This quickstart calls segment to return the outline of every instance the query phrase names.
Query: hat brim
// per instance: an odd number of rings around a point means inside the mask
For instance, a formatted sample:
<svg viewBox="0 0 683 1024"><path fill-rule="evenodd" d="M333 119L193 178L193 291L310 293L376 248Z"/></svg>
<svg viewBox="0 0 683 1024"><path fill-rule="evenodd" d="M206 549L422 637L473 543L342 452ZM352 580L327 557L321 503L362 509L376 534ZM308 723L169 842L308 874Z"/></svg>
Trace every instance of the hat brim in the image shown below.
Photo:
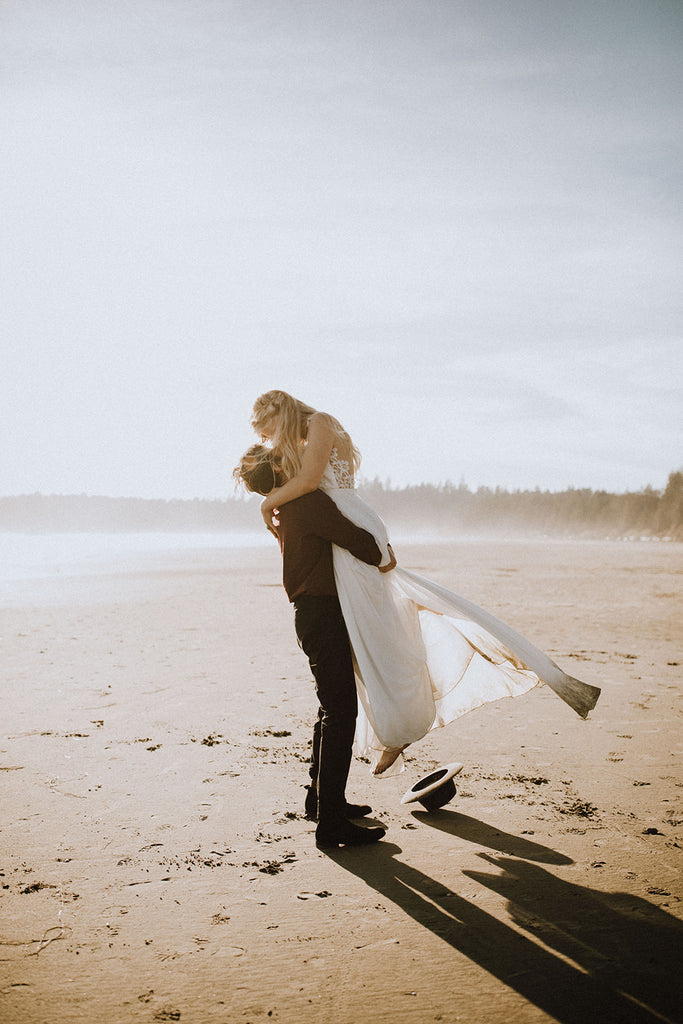
<svg viewBox="0 0 683 1024"><path fill-rule="evenodd" d="M455 795L455 785L451 780L464 769L461 763L454 762L441 767L419 781L405 793L401 799L401 804L407 804L418 801L423 802L427 797L427 804L435 804L437 791L444 787L443 796L447 798L443 800L444 804Z"/></svg>

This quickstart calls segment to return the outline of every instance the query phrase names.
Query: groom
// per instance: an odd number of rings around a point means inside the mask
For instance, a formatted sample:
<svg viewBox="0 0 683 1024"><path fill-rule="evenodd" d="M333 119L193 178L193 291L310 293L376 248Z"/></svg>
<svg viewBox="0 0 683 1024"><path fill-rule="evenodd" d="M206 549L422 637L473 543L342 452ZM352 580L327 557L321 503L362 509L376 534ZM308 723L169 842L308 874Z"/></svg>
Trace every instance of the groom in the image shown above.
<svg viewBox="0 0 683 1024"><path fill-rule="evenodd" d="M276 531L283 559L283 585L295 611L295 627L299 644L308 658L315 681L320 710L314 731L311 770L312 785L306 799L307 817L317 818L316 845L322 847L345 845L366 845L384 838L385 829L358 826L349 819L370 814L371 808L346 803L345 789L350 766L357 711L357 699L351 648L337 594L333 571L332 543L344 548L367 564L379 566L382 555L372 535L346 519L325 492L316 490L282 505L278 512ZM272 450L255 444L242 457L236 473L250 491L266 495L282 482ZM394 566L383 566L381 572Z"/></svg>

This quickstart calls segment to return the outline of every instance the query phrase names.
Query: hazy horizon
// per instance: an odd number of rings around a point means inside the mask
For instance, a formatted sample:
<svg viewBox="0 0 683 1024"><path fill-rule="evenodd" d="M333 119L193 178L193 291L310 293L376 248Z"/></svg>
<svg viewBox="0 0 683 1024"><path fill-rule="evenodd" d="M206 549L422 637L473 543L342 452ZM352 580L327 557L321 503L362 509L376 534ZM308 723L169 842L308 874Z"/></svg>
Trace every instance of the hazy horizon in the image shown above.
<svg viewBox="0 0 683 1024"><path fill-rule="evenodd" d="M401 486L423 482L555 491L585 487L617 493L665 487L668 474L681 466L680 121L683 6L671 0L548 3L543 0L343 0L267 0L255 6L231 0L89 0L21 0L0 8L0 198L3 208L0 313L2 335L0 494L82 494L186 500L232 497L231 470L251 441L250 409L257 394L277 386L340 418L363 454L362 476Z"/></svg>
<svg viewBox="0 0 683 1024"><path fill-rule="evenodd" d="M424 487L438 489L463 487L472 493L482 489L512 493L527 493L538 490L542 492L557 494L572 490L586 490L619 495L640 493L649 490L663 492L666 485L666 478L660 487L647 483L635 488L624 488L620 490L608 490L602 487L575 487L569 486L565 488L519 487L505 487L495 484L482 484L472 488L466 481L440 480L401 484L381 479L377 476L372 479L366 478L361 474L356 482L359 492L378 483L387 494ZM186 503L191 502L214 503L235 500L257 503L258 495L251 494L238 487L227 494L214 496L208 495L200 496L156 495L114 494L79 492L26 492L18 494L0 494L0 500L16 500L36 498L84 499L91 500L101 499L125 502L135 502ZM671 471L673 473L683 472L682 467Z"/></svg>

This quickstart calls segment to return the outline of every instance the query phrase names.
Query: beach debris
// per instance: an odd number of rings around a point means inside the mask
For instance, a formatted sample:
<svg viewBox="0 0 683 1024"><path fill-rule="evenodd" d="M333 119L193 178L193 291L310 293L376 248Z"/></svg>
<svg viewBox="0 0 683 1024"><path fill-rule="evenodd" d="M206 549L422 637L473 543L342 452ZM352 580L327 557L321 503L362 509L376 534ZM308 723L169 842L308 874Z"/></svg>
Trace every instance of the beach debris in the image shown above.
<svg viewBox="0 0 683 1024"><path fill-rule="evenodd" d="M280 872L284 869L284 864L276 860L271 860L259 866L255 861L253 866L256 866L260 872L268 874L276 874Z"/></svg>
<svg viewBox="0 0 683 1024"><path fill-rule="evenodd" d="M276 843L285 840L291 840L293 836L276 833L274 834L264 831L265 826L270 825L271 822L257 822L256 825L261 827L254 837L256 842L271 843ZM285 824L285 819L279 819L271 824ZM305 816L301 816L301 820L306 820ZM292 820L291 818L286 820Z"/></svg>
<svg viewBox="0 0 683 1024"><path fill-rule="evenodd" d="M562 807L558 808L560 813L576 815L582 817L590 818L595 817L598 813L598 809L593 805L586 801L576 799L571 803L567 803Z"/></svg>
<svg viewBox="0 0 683 1024"><path fill-rule="evenodd" d="M226 854L234 851L228 849L224 852L216 851L212 851L208 854L202 853L201 847L185 855L181 855L174 857L165 857L158 862L160 866L168 868L185 869L190 872L193 868L200 867L217 868L229 863L223 859Z"/></svg>
<svg viewBox="0 0 683 1024"><path fill-rule="evenodd" d="M325 898L330 897L334 894L327 890L322 890L318 892L312 892L304 891L297 894L297 899L303 900L307 900L314 897L321 898Z"/></svg>
<svg viewBox="0 0 683 1024"><path fill-rule="evenodd" d="M550 784L547 778L540 776L528 776L521 774L511 774L503 777L509 780L524 784L528 783L537 786Z"/></svg>
<svg viewBox="0 0 683 1024"><path fill-rule="evenodd" d="M211 921L211 925L218 925L224 923L230 922L230 915L224 914L218 912L212 916Z"/></svg>
<svg viewBox="0 0 683 1024"><path fill-rule="evenodd" d="M28 953L29 956L36 956L46 947L53 942L63 938L66 933L70 933L71 930L60 924L47 929L39 941L36 949Z"/></svg>
<svg viewBox="0 0 683 1024"><path fill-rule="evenodd" d="M46 888L53 889L57 888L57 886L39 881L37 881L25 887L24 889L20 890L21 894L28 894L36 892Z"/></svg>
<svg viewBox="0 0 683 1024"><path fill-rule="evenodd" d="M199 741L198 741L196 737L191 737L191 742L195 743L199 742L200 744L208 747L212 747L224 742L229 742L223 738L222 734L211 733Z"/></svg>
<svg viewBox="0 0 683 1024"><path fill-rule="evenodd" d="M284 868L285 864L294 862L298 859L294 853L290 852L284 854L281 860L272 859L262 862L257 861L243 862L242 867L256 867L260 872L273 875L281 872Z"/></svg>
<svg viewBox="0 0 683 1024"><path fill-rule="evenodd" d="M641 835L665 835L658 828L654 827L648 827L643 829Z"/></svg>

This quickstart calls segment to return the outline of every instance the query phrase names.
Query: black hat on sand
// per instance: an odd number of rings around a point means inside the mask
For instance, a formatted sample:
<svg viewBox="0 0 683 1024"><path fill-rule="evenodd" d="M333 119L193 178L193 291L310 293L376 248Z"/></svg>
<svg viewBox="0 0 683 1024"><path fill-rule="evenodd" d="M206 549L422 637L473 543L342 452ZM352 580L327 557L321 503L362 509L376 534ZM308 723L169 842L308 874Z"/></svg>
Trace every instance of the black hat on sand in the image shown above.
<svg viewBox="0 0 683 1024"><path fill-rule="evenodd" d="M462 770L463 765L459 763L451 763L441 767L419 781L402 796L401 803L406 804L417 801L428 811L435 811L450 801L456 795L456 786L452 778Z"/></svg>

